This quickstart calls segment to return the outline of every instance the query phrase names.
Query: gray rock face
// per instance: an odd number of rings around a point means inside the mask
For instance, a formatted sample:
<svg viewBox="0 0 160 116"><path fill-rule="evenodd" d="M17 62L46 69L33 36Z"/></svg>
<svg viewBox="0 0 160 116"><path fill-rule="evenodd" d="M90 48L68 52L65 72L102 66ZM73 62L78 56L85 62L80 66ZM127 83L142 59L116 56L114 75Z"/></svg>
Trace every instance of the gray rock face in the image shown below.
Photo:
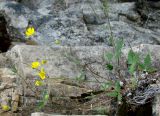
<svg viewBox="0 0 160 116"><path fill-rule="evenodd" d="M1 68L6 66L7 60L7 59L4 54L1 53L0 56L0 66Z"/></svg>
<svg viewBox="0 0 160 116"><path fill-rule="evenodd" d="M39 101L35 99L35 93L29 89L29 85L30 86L37 91L41 89L47 89L51 98L50 104L55 103L63 106L66 105L65 109L66 108L74 108L76 115L77 111L77 104L84 105L77 102L72 98L81 97L82 94L89 93L93 91L99 91L100 87L96 80L103 81L107 80L108 76L107 72L103 64L103 56L104 52L113 50L110 48L101 46L97 46L85 47L87 46L76 47L58 46L53 48L45 46L34 46L18 45L14 47L13 46L12 50L7 53L6 57L9 58L16 68L21 78L19 78L19 82L22 82L23 86L23 96L20 96L25 99L22 103L29 105L31 104L35 104ZM35 87L34 83L36 79L40 79L37 75L38 71L31 68L31 63L35 61L40 61L45 59L48 62L44 65L40 64L45 70L48 76L45 81L48 86L47 87ZM110 105L107 106L109 98L106 96L101 96L101 99L94 98L92 102L97 101L94 105L98 105L101 100L105 98L107 102L103 104L108 112L110 109ZM83 107L90 107L88 101ZM22 80L25 79L25 82L29 83L28 87ZM87 64L85 63L89 63L89 67L84 69ZM89 69L95 72L95 74L92 74ZM96 74L100 74L100 77L96 76ZM90 114L92 113L87 113L88 109L85 114ZM62 97L62 99L58 99L56 98ZM27 86L28 88L24 88Z"/></svg>
<svg viewBox="0 0 160 116"><path fill-rule="evenodd" d="M26 1L28 0L23 0L19 3L12 1L5 2L1 2L0 6L0 10L6 19L8 24L7 29L11 37L16 39L27 40L24 34L26 28L29 22L34 26L36 30L36 34L30 38L32 40L41 45L55 46L55 42L57 39L61 41L61 45L73 45L71 46L80 45L104 45L108 44L108 40L110 35L109 27L103 9L103 3L98 0L93 1L83 0L84 1L78 0L74 1L70 0L64 0L60 1L52 0L37 0L33 2L32 0ZM131 2L132 3L110 3L108 8L110 12L108 12L110 20L112 31L115 38L122 38L126 39L125 45L128 45L128 40L131 45L136 45L141 43L158 44L160 43L158 36L160 36L159 27L154 28L152 25L152 30L141 27L136 24L141 22L141 16L137 12L135 3ZM160 21L157 19L158 23Z"/></svg>
<svg viewBox="0 0 160 116"><path fill-rule="evenodd" d="M153 116L159 116L160 114L160 95L158 94L155 98L155 100L153 106Z"/></svg>
<svg viewBox="0 0 160 116"><path fill-rule="evenodd" d="M99 74L104 78L97 78L101 81L103 81L109 79L109 73L105 68L103 57L104 53L108 51L112 51L112 48L105 47L101 46L85 47L64 47L56 47L52 48L44 46L32 46L16 45L12 50L7 53L7 56L12 62L21 74L22 76L27 77L32 77L36 76L35 71L30 66L32 62L36 61L40 61L44 59L48 61L47 65L43 65L47 73L50 78L62 78L77 79L75 78L82 74L83 69L79 67L82 67L89 63L92 70L87 70L90 68L84 68L86 73L85 78L89 81L96 81L91 72L89 71L94 71L98 74ZM143 54L147 54L149 50L150 52L153 60L157 61L157 59L160 55L159 53L155 53L155 51L159 50L159 46L142 45L140 46L136 46L132 49L138 52L143 52ZM124 49L123 52L125 56L126 54L126 57L129 50L130 49ZM94 83L89 83L89 87L90 86L94 85ZM93 86L93 88L97 88L95 87Z"/></svg>
<svg viewBox="0 0 160 116"><path fill-rule="evenodd" d="M121 20L121 16L122 17L130 18L133 22L135 19L135 21L139 20L140 16L139 15L136 11L136 9L135 11L136 6L135 2L128 2L126 3L115 3L109 4L109 15L112 21L113 20Z"/></svg>
<svg viewBox="0 0 160 116"><path fill-rule="evenodd" d="M92 1L86 0L87 1L83 3L82 8L83 17L86 24L102 24L106 21L103 19L106 19L103 9L102 10L103 6L102 3L98 0L96 0Z"/></svg>
<svg viewBox="0 0 160 116"><path fill-rule="evenodd" d="M41 112L34 112L36 113L32 113L31 116L53 116L57 114L49 114Z"/></svg>
<svg viewBox="0 0 160 116"><path fill-rule="evenodd" d="M28 20L30 19L29 15L26 14L32 14L32 11L25 7L21 5L16 2L12 1L13 2L1 2L0 5L0 10L2 14L5 18L7 22L7 28L8 32L11 37L15 37L17 39L19 38L24 39L24 33L25 29L28 25ZM34 17L34 15L30 16L33 17Z"/></svg>
<svg viewBox="0 0 160 116"><path fill-rule="evenodd" d="M30 75L36 76L34 70L26 65L27 64L30 66L31 63L38 60L40 61L44 59L45 59L48 61L48 65L44 66L44 67L50 78L58 78L63 77L72 79L76 79L77 76L81 75L82 69L80 68L81 66L76 65L75 61L76 62L82 62L78 65L85 65L85 63L90 62L91 62L91 66L94 70L98 70L95 72L101 72L101 76L105 77L107 80L107 74L105 68L105 66L99 64L99 63L103 63L103 54L104 52L109 50L109 52L111 48L101 46L85 47L75 47L70 49L70 47L56 47L52 48L44 46L45 47L39 46L24 46L19 45L14 47L10 53L9 51L7 56L13 61L13 62L20 72L24 73L20 75L22 75L26 77ZM87 80L95 80L90 73L87 73L86 76ZM67 57L72 57L71 53L72 54L74 54L72 59ZM92 86L92 82L91 85L89 86ZM102 80L104 79L99 79Z"/></svg>
<svg viewBox="0 0 160 116"><path fill-rule="evenodd" d="M160 11L159 13L160 6L160 2L158 1L141 1L143 2L139 2L137 5L137 11L140 13L141 17L142 21L143 19L143 27L151 29L155 31L156 32L158 31L156 30L160 28L159 24L160 26Z"/></svg>
<svg viewBox="0 0 160 116"><path fill-rule="evenodd" d="M19 105L20 101L20 95L22 95L22 88L19 87L18 89L16 81L18 79L18 75L15 74L11 69L7 68L0 68L0 82L1 80L0 88L0 92L1 106L6 105L10 108L7 110L10 110L14 112L17 111L20 104ZM2 110L1 108L0 113L0 115L3 115ZM4 114L5 116L5 113Z"/></svg>

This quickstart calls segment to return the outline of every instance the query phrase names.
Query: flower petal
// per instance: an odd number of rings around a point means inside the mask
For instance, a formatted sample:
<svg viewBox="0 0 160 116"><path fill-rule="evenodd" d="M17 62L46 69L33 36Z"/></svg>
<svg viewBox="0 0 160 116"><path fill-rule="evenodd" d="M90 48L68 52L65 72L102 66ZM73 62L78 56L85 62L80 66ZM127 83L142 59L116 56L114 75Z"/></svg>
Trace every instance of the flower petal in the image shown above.
<svg viewBox="0 0 160 116"><path fill-rule="evenodd" d="M37 69L40 65L40 64L37 60L36 62L32 62L31 66L33 69Z"/></svg>

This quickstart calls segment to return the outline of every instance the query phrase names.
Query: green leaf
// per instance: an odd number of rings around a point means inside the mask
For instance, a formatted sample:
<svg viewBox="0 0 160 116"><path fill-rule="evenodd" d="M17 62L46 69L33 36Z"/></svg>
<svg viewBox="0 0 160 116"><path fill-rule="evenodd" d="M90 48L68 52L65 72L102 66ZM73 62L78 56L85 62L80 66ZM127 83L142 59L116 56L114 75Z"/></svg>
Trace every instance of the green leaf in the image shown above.
<svg viewBox="0 0 160 116"><path fill-rule="evenodd" d="M123 40L124 39L120 39L116 41L116 45L115 48L117 52L119 50L120 52L122 48L124 43Z"/></svg>
<svg viewBox="0 0 160 116"><path fill-rule="evenodd" d="M117 99L118 101L122 101L122 94L120 93L118 93Z"/></svg>
<svg viewBox="0 0 160 116"><path fill-rule="evenodd" d="M109 52L105 54L104 57L106 61L111 62L113 57L113 54Z"/></svg>
<svg viewBox="0 0 160 116"><path fill-rule="evenodd" d="M40 101L38 104L38 109L41 109L45 106L44 101Z"/></svg>
<svg viewBox="0 0 160 116"><path fill-rule="evenodd" d="M114 46L114 39L111 35L109 38L109 44L110 46Z"/></svg>
<svg viewBox="0 0 160 116"><path fill-rule="evenodd" d="M107 96L113 97L117 97L118 93L115 91L107 93Z"/></svg>
<svg viewBox="0 0 160 116"><path fill-rule="evenodd" d="M128 59L127 59L129 66L130 64L129 69L129 71L132 75L136 69L136 66L140 64L140 65L138 68L143 68L143 65L139 63L141 62L140 61L139 54L134 52L132 51L134 50L130 50L128 54Z"/></svg>
<svg viewBox="0 0 160 116"><path fill-rule="evenodd" d="M17 70L15 66L14 65L12 66L11 67L12 72L16 74L17 72Z"/></svg>
<svg viewBox="0 0 160 116"><path fill-rule="evenodd" d="M113 70L113 65L109 64L106 65L106 66L108 70Z"/></svg>
<svg viewBox="0 0 160 116"><path fill-rule="evenodd" d="M138 54L134 52L132 51L134 50L130 50L128 54L128 58L127 61L128 59L128 64L135 64L139 63L140 59Z"/></svg>
<svg viewBox="0 0 160 116"><path fill-rule="evenodd" d="M149 54L147 54L147 55L144 59L144 64L146 71L151 65L151 58Z"/></svg>
<svg viewBox="0 0 160 116"><path fill-rule="evenodd" d="M133 74L134 73L136 68L136 64L135 63L133 64L129 67L129 73Z"/></svg>
<svg viewBox="0 0 160 116"><path fill-rule="evenodd" d="M77 76L76 79L78 82L82 82L85 81L85 72L83 71L81 71L80 75Z"/></svg>
<svg viewBox="0 0 160 116"><path fill-rule="evenodd" d="M146 70L150 73L156 72L158 70L156 68L152 67L151 67Z"/></svg>
<svg viewBox="0 0 160 116"><path fill-rule="evenodd" d="M120 83L118 80L115 84L115 91L120 92L121 88Z"/></svg>
<svg viewBox="0 0 160 116"><path fill-rule="evenodd" d="M105 90L111 87L112 86L112 82L105 82L107 83L103 83L101 86L101 90Z"/></svg>
<svg viewBox="0 0 160 116"><path fill-rule="evenodd" d="M141 70L141 71L145 69L145 67L143 63L139 63L138 66L139 70Z"/></svg>
<svg viewBox="0 0 160 116"><path fill-rule="evenodd" d="M132 64L133 63L135 54L134 53L131 49L128 54L128 58L127 61L128 59L128 64Z"/></svg>
<svg viewBox="0 0 160 116"><path fill-rule="evenodd" d="M120 39L116 41L115 48L115 58L118 59L120 58L122 51L123 46L124 44L123 39Z"/></svg>
<svg viewBox="0 0 160 116"><path fill-rule="evenodd" d="M108 12L109 4L108 6L108 1L106 0L102 0L103 5L105 13L107 14Z"/></svg>

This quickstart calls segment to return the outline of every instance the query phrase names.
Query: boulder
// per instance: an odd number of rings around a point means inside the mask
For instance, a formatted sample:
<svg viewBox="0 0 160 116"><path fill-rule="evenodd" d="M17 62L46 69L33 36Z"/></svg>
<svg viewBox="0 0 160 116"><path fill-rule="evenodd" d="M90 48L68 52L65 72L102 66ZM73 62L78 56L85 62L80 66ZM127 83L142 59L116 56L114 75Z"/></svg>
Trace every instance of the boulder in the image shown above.
<svg viewBox="0 0 160 116"><path fill-rule="evenodd" d="M126 17L126 19L133 21L139 22L137 21L140 20L140 16L139 15L136 11L136 3L134 2L126 2L124 3L113 3L108 5L109 7L109 15L111 20L121 20L121 17ZM128 20L124 20L125 22Z"/></svg>
<svg viewBox="0 0 160 116"><path fill-rule="evenodd" d="M16 85L18 84L18 75L15 74L12 69L8 68L0 68L0 82L1 80L0 89L0 94L1 106L6 105L9 107L8 111L12 111L12 113L5 114L3 110L0 110L0 115L4 116L7 115L11 115L14 111L15 113L18 109L20 104L20 94L22 97L23 92L21 86Z"/></svg>
<svg viewBox="0 0 160 116"><path fill-rule="evenodd" d="M79 104L78 107L85 108L89 108L91 104L95 107L82 113L87 114L92 114L97 111L98 104L102 102L101 106L103 106L106 108L105 111L110 112L111 108L109 104L111 104L110 98L104 95L106 94L101 93L100 85L102 85L97 82L104 82L111 78L114 79L112 75L106 70L104 61L103 56L105 52L113 52L113 47L97 46L78 46L74 47L60 46L56 46L52 48L47 46L37 46L21 45L17 45L10 50L6 53L6 57L10 59L18 71L17 73L27 81L34 90L38 91L46 89L49 93L50 99L49 103L54 104L58 104L54 107L55 109L55 113L62 112L62 114L66 114L68 109L72 109L72 114L78 114L77 108L77 104ZM141 53L143 58L148 52L151 54L153 63L159 69L158 59L160 56L159 52L157 52L160 48L160 46L156 45L143 44L141 45L132 47L133 50ZM35 88L34 81L39 78L37 74L40 68L37 70L31 68L31 63L35 61L41 62L43 60L47 60L47 64L41 65L45 70L47 74L47 78L44 82L48 86L36 87ZM28 88L25 88L27 84L23 83L24 90L24 94L25 102L21 103L31 104L35 104L39 101L35 99L35 93ZM91 99L87 102L84 101L84 105L82 99L86 96L91 97L91 93L96 94L97 97ZM128 51L131 49L126 48L122 51L124 57L127 57ZM104 104L103 100L107 102L108 107ZM59 112L58 108L59 110L58 105L62 108ZM19 97L15 95L13 99L14 99ZM21 78L19 81L22 82ZM31 98L33 99L31 102ZM98 92L98 94L95 93Z"/></svg>
<svg viewBox="0 0 160 116"><path fill-rule="evenodd" d="M0 66L1 68L6 66L7 64L7 59L4 54L0 53Z"/></svg>
<svg viewBox="0 0 160 116"><path fill-rule="evenodd" d="M5 2L1 2L0 7L0 12L7 22L6 29L10 37L15 41L28 41L24 33L28 25L32 25L35 28L36 32L34 36L30 37L30 40L34 41L36 44L40 45L55 46L55 41L60 40L62 45L68 45L75 46L79 45L83 46L88 45L86 46L95 45L109 45L108 40L110 36L110 29L107 18L103 9L103 3L99 0L90 1L86 0L82 1L78 0L74 1L70 0L64 0L60 1L54 0L37 0L33 2L32 0L26 1L28 0L22 0L21 2L9 1ZM131 45L135 45L143 43L152 44L159 44L160 42L158 37L159 35L159 27L155 29L155 28L145 30L146 29L136 24L139 23L141 16L137 13L136 8L136 4L133 2L129 3L109 3L108 12L111 26L113 34L115 38L122 38L126 39L125 44L127 47L129 42ZM139 31L139 27L142 28Z"/></svg>
<svg viewBox="0 0 160 116"><path fill-rule="evenodd" d="M60 40L62 45L93 45L93 43L95 43L90 40L95 37L89 35L89 33L86 26L81 19L79 19L76 17L70 17L66 16L63 12L59 17L54 17L54 15L40 14L37 10L33 10L33 11L27 7L19 3L12 1L10 2L1 2L0 7L1 14L3 15L7 22L7 27L6 27L9 34L9 36L11 36L14 41L22 40L24 41L28 41L28 39L26 38L24 33L26 29L29 24L33 26L36 30L36 31L35 35L30 38L32 40L36 42L37 44L44 45L54 46L57 39Z"/></svg>
<svg viewBox="0 0 160 116"><path fill-rule="evenodd" d="M154 99L153 107L152 108L153 112L153 116L159 116L160 114L160 94L157 94Z"/></svg>
<svg viewBox="0 0 160 116"><path fill-rule="evenodd" d="M32 116L49 116L60 115L58 114L49 114L42 112L35 112L30 115Z"/></svg>
<svg viewBox="0 0 160 116"><path fill-rule="evenodd" d="M107 71L106 70L105 66L105 62L103 58L104 53L110 51L111 53L113 49L109 47L99 46L78 46L76 47L56 46L53 48L45 46L34 46L16 45L12 50L8 52L6 56L10 59L17 69L19 71L20 75L26 78L31 79L37 75L37 71L32 69L31 67L31 63L35 61L47 60L47 64L43 66L47 73L49 78L66 78L75 80L78 77L84 73L85 73L84 78L84 80L91 81L96 81L97 78L100 81L104 81L110 78L109 76L109 72ZM160 55L157 51L155 54L155 51L159 50L159 46L153 45L155 46L149 45L144 45L144 44L137 46L133 47L133 50L140 52L143 54L142 57L149 52L151 54L153 62L156 61L158 62L158 57L159 59ZM92 86L95 90L98 86L95 86L93 82L90 82L86 84L86 85L92 88ZM124 57L125 56L127 56L129 50L128 48L123 50ZM96 74L100 74L100 76L96 77L97 76ZM156 66L156 64L158 65L159 64L155 63Z"/></svg>
<svg viewBox="0 0 160 116"><path fill-rule="evenodd" d="M11 49L12 50L7 53L7 57L10 59L17 69L21 74L21 76L23 76L26 78L31 78L35 76L36 76L36 70L31 69L31 63L35 61L47 60L47 63L44 67L47 73L50 78L59 78L63 77L66 78L75 79L83 73L83 68L88 62L91 66L90 68L97 73L101 72L101 76L105 78L98 78L101 80L107 79L107 75L106 71L105 66L101 65L103 62L103 56L104 52L109 51L111 51L112 48L105 47L101 46L94 46L90 47L84 46L70 47L62 46L64 47L56 46L53 48L45 46L32 46L18 45ZM85 78L87 79L85 80L95 80L90 73L87 73ZM90 82L91 86L92 86L93 82L92 85Z"/></svg>
<svg viewBox="0 0 160 116"><path fill-rule="evenodd" d="M12 70L13 69L4 68L0 68L0 73L1 75L0 80L5 83L10 84L14 83L16 81L16 77L17 77Z"/></svg>
<svg viewBox="0 0 160 116"><path fill-rule="evenodd" d="M88 2L84 2L82 7L83 19L84 20L86 24L93 24L97 25L102 24L105 22L106 17L103 10L103 4L98 0L91 1L87 0L86 1Z"/></svg>

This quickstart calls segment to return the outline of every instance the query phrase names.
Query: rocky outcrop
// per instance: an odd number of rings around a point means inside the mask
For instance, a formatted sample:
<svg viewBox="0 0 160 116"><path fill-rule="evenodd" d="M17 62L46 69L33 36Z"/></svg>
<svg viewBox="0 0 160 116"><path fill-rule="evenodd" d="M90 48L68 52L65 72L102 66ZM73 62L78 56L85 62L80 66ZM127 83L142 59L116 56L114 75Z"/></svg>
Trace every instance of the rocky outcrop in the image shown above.
<svg viewBox="0 0 160 116"><path fill-rule="evenodd" d="M110 47L98 46L85 46L69 47L65 46L63 47L57 46L53 48L45 46L34 46L16 45L12 50L7 53L7 56L12 62L20 72L22 72L25 77L30 74L34 74L33 68L29 67L32 62L36 61L40 61L44 59L48 61L48 66L44 66L44 67L48 73L49 77L53 78L60 77L65 77L73 79L74 78L78 75L79 75L81 71L82 70L77 67L79 65L80 67L85 65L89 63L92 67L94 69L98 71L96 72L101 72L101 76L106 77L107 80L107 77L105 67L103 67L103 63L104 61L103 56L105 52L108 52L114 50ZM155 54L155 51L159 50L159 46L157 45L152 46L148 44L149 45L141 44L143 45L136 46L132 48L134 50L139 52L143 52L142 54L144 55L148 53L148 51L149 51L154 61L157 61L160 56L160 55L157 51ZM123 50L123 51L126 56L129 50L128 48L127 48ZM90 74L88 74L86 79L91 79Z"/></svg>
<svg viewBox="0 0 160 116"><path fill-rule="evenodd" d="M43 112L36 112L31 114L31 116L52 116L57 114L47 114L47 113L43 113ZM58 115L58 114L57 115Z"/></svg>
<svg viewBox="0 0 160 116"><path fill-rule="evenodd" d="M43 1L39 0L34 1L30 0L30 1L23 0L18 3L13 1L7 2L1 2L0 6L0 10L7 22L7 28L9 35L13 38L27 41L25 37L24 32L26 28L29 24L34 26L36 30L36 34L32 37L30 39L41 45L55 46L55 40L60 40L62 45L73 45L71 46L80 45L109 45L110 32L111 33L107 18L110 18L110 24L112 31L113 35L116 39L120 38L124 38L127 47L129 42L132 45L136 45L141 43L154 44L159 44L159 26L158 28L153 21L154 26L148 26L148 29L141 27L141 22L143 22L142 17L137 11L137 7L134 2L124 3L108 3L108 16L106 16L103 7L104 3L98 0L92 1L86 0L82 1L76 0L78 1L66 0L59 1L53 0L54 1L48 0ZM147 22L151 19L149 18L144 23L151 25ZM155 19L159 23L159 17ZM157 14L157 10L153 11Z"/></svg>
<svg viewBox="0 0 160 116"><path fill-rule="evenodd" d="M153 116L159 116L160 114L160 94L157 94L154 100L153 106L152 111L153 109Z"/></svg>
<svg viewBox="0 0 160 116"><path fill-rule="evenodd" d="M5 105L6 105L10 108L7 111L10 110L8 111L16 112L19 108L21 103L20 100L20 96L21 96L23 91L22 91L23 89L19 87L18 86L17 79L18 81L18 75L15 74L11 69L7 68L0 68L0 79L1 83L0 88L0 95L1 103L1 107ZM0 110L0 114L3 115L6 113L3 114L3 112L6 112L2 110Z"/></svg>
<svg viewBox="0 0 160 116"><path fill-rule="evenodd" d="M7 58L4 56L6 55L1 53L0 56L0 66L1 68L6 66L7 64Z"/></svg>
<svg viewBox="0 0 160 116"><path fill-rule="evenodd" d="M160 44L160 28L158 24L160 23L159 12L159 3L155 4L154 2L148 2L148 7L144 6L143 3L138 4L134 2L116 3L112 1L108 3L108 7L104 10L104 4L103 0L24 0L0 0L0 31L0 40L3 40L3 43L0 43L0 49L3 52L7 51L12 41L12 49L6 53L6 56L0 54L0 83L1 81L0 88L1 89L0 96L2 101L2 105L7 105L10 107L9 111L15 112L21 110L28 114L21 114L25 115L30 115L33 110L35 110L35 107L26 107L29 106L36 106L39 102L42 95L37 95L37 92L45 89L49 91L49 101L51 106L47 107L46 111L50 112L66 114L68 113L75 114L99 114L101 112L108 114L115 111L116 107L112 105L112 100L102 93L100 86L100 82L104 82L111 78L113 80L117 78L106 71L106 63L103 57L105 52L113 52L113 48L109 47L111 34L112 34L115 39L124 38L126 48L122 50L124 60L129 50L127 46L134 45L133 50L141 53L143 58L148 51L149 51L152 57L153 63L159 71L159 60L160 56L159 51L160 47L157 45L147 45L150 44ZM35 87L35 81L37 78L37 72L30 67L31 63L35 61L40 61L45 59L48 63L43 66L48 76L45 87ZM24 33L28 25L35 28L36 32L31 38L26 38ZM26 44L33 44L37 46L15 45L20 42L26 42ZM41 114L35 113L34 115L48 115L50 114L39 113ZM60 44L56 45L55 40L60 40ZM1 49L4 45L8 47L5 50ZM155 109L159 108L159 105L155 104ZM99 106L103 106L103 108L99 110ZM155 110L155 114L160 111ZM92 95L95 95L99 97L93 97ZM160 97L156 97L157 101ZM55 107L53 108L53 103Z"/></svg>
<svg viewBox="0 0 160 116"><path fill-rule="evenodd" d="M29 85L34 87L35 85L33 83L37 77L36 75L36 71L31 68L31 62L36 61L47 60L47 64L44 65L45 71L47 72L48 78L46 82L48 86L41 87L48 90L51 98L50 103L57 104L61 106L65 106L64 112L61 114L65 114L68 108L68 111L71 107L73 111L72 114L77 114L76 108L77 104L81 105L77 107L89 108L91 103L95 109L91 109L84 112L84 114L92 114L93 112L97 112L96 107L97 109L98 104L102 102L101 106L105 106L105 111L110 112L111 108L114 111L111 106L106 108L105 100L107 103L107 107L110 104L109 99L106 95L105 98L103 93L101 95L99 83L98 85L97 80L101 82L107 81L110 78L114 78L110 74L105 68L105 63L103 59L103 54L106 52L112 51L112 48L101 46L94 46L86 47L88 46L74 47L62 47L58 46L53 48L44 46L36 46L16 45L11 51L7 52L7 58L9 58L15 67L18 71L17 73L26 80L26 84L23 82L23 88L24 94L22 94L21 99L25 97L25 102L21 102L27 104L36 103L38 100L34 99L35 93L28 88L25 88L27 83L31 83ZM136 46L132 48L135 51L142 53L142 57L150 51L151 57L152 55L153 64L159 69L158 59L157 59L160 55L158 51L160 46L153 45L155 46L147 45L139 45L141 46ZM87 102L80 100L85 96L90 96L91 92L92 93L99 96L92 99ZM127 56L129 49L127 48L123 50L124 56ZM19 78L19 82L20 82L24 81ZM37 91L41 88L37 89ZM98 92L98 94L95 93Z"/></svg>
<svg viewBox="0 0 160 116"><path fill-rule="evenodd" d="M111 48L100 46L87 47L83 46L79 47L58 47L58 46L53 48L45 46L25 46L21 45L19 46L15 46L11 51L7 53L7 55L12 61L16 67L26 78L31 75L35 76L35 73L31 67L29 67L32 62L37 61L38 58L40 62L43 59L47 60L48 64L49 65L44 66L50 78L58 78L63 77L73 79L75 79L79 74L80 76L83 70L83 66L85 66L88 62L92 67L92 69L97 70L97 74L101 72L101 76L104 76L107 80L107 77L105 67L101 66L104 60L103 61L103 56L104 52L109 51L110 51ZM89 72L86 76L86 79L89 80L95 80Z"/></svg>

